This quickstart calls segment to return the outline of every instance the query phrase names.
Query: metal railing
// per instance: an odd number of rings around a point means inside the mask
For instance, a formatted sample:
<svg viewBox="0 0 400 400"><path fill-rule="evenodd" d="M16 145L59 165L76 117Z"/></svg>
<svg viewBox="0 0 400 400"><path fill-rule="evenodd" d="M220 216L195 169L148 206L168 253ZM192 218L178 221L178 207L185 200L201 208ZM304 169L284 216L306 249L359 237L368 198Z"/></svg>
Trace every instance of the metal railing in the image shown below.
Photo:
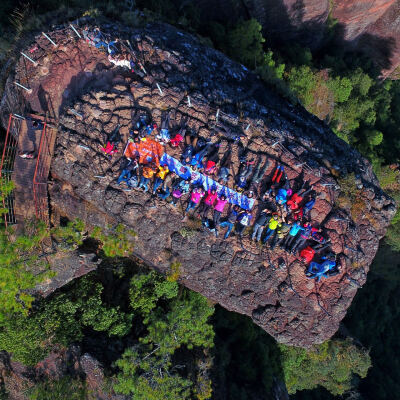
<svg viewBox="0 0 400 400"><path fill-rule="evenodd" d="M6 185L12 181L12 175L14 171L14 163L18 145L18 138L21 126L21 117L10 113L6 136L0 164L0 172L1 182ZM3 216L5 226L11 225L17 223L14 211L14 194L13 191L3 198L2 203L3 208L7 209L7 211Z"/></svg>

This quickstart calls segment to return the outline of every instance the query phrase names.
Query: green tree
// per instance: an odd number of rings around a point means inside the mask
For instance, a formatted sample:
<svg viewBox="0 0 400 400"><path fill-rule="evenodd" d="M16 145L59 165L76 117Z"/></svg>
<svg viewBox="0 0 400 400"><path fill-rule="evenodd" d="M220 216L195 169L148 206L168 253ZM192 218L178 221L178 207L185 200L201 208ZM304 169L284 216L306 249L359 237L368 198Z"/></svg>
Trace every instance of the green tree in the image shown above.
<svg viewBox="0 0 400 400"><path fill-rule="evenodd" d="M28 390L28 398L31 400L84 400L88 399L88 393L85 384L78 379L73 379L67 376L62 378L58 380L48 380L44 382L40 383L36 385L32 388Z"/></svg>
<svg viewBox="0 0 400 400"><path fill-rule="evenodd" d="M83 337L84 328L90 328L94 330L107 332L111 336L125 336L131 329L132 314L123 312L118 307L111 307L102 300L103 285L91 279L91 275L85 277L75 282L63 291L49 299L42 299L32 313L27 317L16 314L10 316L4 320L0 332L0 349L5 350L12 354L14 359L28 365L34 365L58 345L66 346L75 341L80 341Z"/></svg>
<svg viewBox="0 0 400 400"><path fill-rule="evenodd" d="M137 400L164 400L189 399L191 382L169 371L171 361L169 356L161 358L152 355L154 354L148 346L139 346L133 348L127 349L122 356L115 364L121 370L117 375L117 382L114 386L115 391L127 395L132 395L132 399Z"/></svg>
<svg viewBox="0 0 400 400"><path fill-rule="evenodd" d="M264 64L265 59L264 55L263 44L265 40L262 35L262 27L255 18L238 23L232 30L228 31L228 52L231 57L249 67L253 69L262 64Z"/></svg>
<svg viewBox="0 0 400 400"><path fill-rule="evenodd" d="M130 297L130 304L132 309L144 315L149 314L156 306L159 299L171 299L177 296L179 287L176 281L168 281L160 274L154 271L151 271L147 273L138 273L133 276L130 282L130 289L129 293Z"/></svg>
<svg viewBox="0 0 400 400"><path fill-rule="evenodd" d="M336 104L337 103L342 103L348 100L349 97L353 88L352 83L347 77L342 78L338 76L334 78L330 78L327 82L327 85L329 89L333 92Z"/></svg>
<svg viewBox="0 0 400 400"><path fill-rule="evenodd" d="M159 354L173 354L175 350L184 345L189 349L195 347L200 347L209 348L213 346L214 331L212 326L206 322L214 312L214 308L209 306L207 299L197 293L190 291L185 291L182 298L173 299L169 304L169 308L168 313L160 307L155 310L146 317L144 322L147 326L148 332L147 336L142 339L143 343L152 344L159 347Z"/></svg>
<svg viewBox="0 0 400 400"><path fill-rule="evenodd" d="M297 96L300 100L306 109L315 101L314 92L318 84L318 80L315 74L309 66L302 66L298 67L292 67L289 72L288 79L288 83L290 88Z"/></svg>
<svg viewBox="0 0 400 400"><path fill-rule="evenodd" d="M286 385L289 393L292 394L299 390L310 389L316 388L319 385L324 387L334 395L341 395L352 388L352 380L354 373L363 378L366 377L368 371L371 366L371 360L368 351L354 345L351 340L332 339L327 341L311 350L283 345L279 345L282 355L282 365L284 373Z"/></svg>
<svg viewBox="0 0 400 400"><path fill-rule="evenodd" d="M40 258L42 251L41 245L44 239L49 236L45 223L38 221L26 221L23 233L19 235L14 232L12 228L8 229L0 229L0 290L0 326L8 314L17 312L27 316L34 298L28 291L51 275L48 264Z"/></svg>

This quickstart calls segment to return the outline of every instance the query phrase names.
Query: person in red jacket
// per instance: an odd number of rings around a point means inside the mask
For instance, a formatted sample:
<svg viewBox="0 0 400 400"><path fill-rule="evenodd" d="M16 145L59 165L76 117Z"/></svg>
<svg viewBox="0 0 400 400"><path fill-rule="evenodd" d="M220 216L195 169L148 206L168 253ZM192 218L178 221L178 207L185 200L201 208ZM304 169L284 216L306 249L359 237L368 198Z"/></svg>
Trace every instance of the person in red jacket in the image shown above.
<svg viewBox="0 0 400 400"><path fill-rule="evenodd" d="M303 199L308 193L312 191L312 186L307 190L303 189L303 188L298 191L298 192L293 194L291 198L287 201L287 205L288 209L292 212L298 209Z"/></svg>
<svg viewBox="0 0 400 400"><path fill-rule="evenodd" d="M316 254L321 252L327 248L328 248L330 244L328 243L327 243L323 245L318 243L319 244L317 244L313 246L308 246L301 251L300 254L300 260L306 264L309 264L313 259L315 255Z"/></svg>

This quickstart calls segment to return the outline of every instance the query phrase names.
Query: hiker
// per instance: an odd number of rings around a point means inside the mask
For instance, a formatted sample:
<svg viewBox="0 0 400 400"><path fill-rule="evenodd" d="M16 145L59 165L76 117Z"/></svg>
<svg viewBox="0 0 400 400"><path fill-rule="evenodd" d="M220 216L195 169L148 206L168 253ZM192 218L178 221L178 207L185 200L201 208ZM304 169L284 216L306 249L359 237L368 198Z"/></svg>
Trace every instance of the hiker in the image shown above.
<svg viewBox="0 0 400 400"><path fill-rule="evenodd" d="M19 153L19 157L26 159L32 159L36 158L35 150L33 150L29 152L21 152Z"/></svg>
<svg viewBox="0 0 400 400"><path fill-rule="evenodd" d="M279 217L277 213L273 213L270 219L269 220L268 228L265 236L263 240L263 244L266 244L271 236L274 234L276 234L276 230L280 225Z"/></svg>
<svg viewBox="0 0 400 400"><path fill-rule="evenodd" d="M172 191L176 180L176 176L175 172L170 172L165 178L162 183L158 190L158 195L162 200L166 200L168 198Z"/></svg>
<svg viewBox="0 0 400 400"><path fill-rule="evenodd" d="M122 170L117 180L117 184L122 184L120 183L124 181L129 187L129 182L134 172L134 171L138 169L138 164L137 160L133 160L126 158L124 158L121 164L121 170Z"/></svg>
<svg viewBox="0 0 400 400"><path fill-rule="evenodd" d="M249 188L251 190L255 192L256 193L258 193L258 187L264 176L269 165L270 164L268 159L266 158L264 163L262 167L262 159L260 159L252 177L250 181Z"/></svg>
<svg viewBox="0 0 400 400"><path fill-rule="evenodd" d="M315 262L311 262L306 272L306 276L311 279L316 279L320 281L322 277L328 278L336 275L340 273L339 267L336 264L334 257L322 257L322 260L326 260L321 264Z"/></svg>
<svg viewBox="0 0 400 400"><path fill-rule="evenodd" d="M141 187L146 193L149 189L149 184L151 179L152 179L156 172L156 168L153 163L148 165L145 165L143 168L142 175L138 186L139 190Z"/></svg>
<svg viewBox="0 0 400 400"><path fill-rule="evenodd" d="M308 193L312 191L312 185L310 188L306 190L302 188L297 192L292 195L290 199L290 200L287 201L288 210L292 212L298 209L303 199Z"/></svg>
<svg viewBox="0 0 400 400"><path fill-rule="evenodd" d="M215 150L218 153L217 145L200 137L197 143L197 145L190 161L190 165L200 167L198 168L203 168L203 158L209 154L211 154L210 153L215 155Z"/></svg>
<svg viewBox="0 0 400 400"><path fill-rule="evenodd" d="M229 147L225 153L219 165L218 176L217 174L218 182L223 185L226 185L228 180L231 175L230 173L232 162L232 152L230 146Z"/></svg>
<svg viewBox="0 0 400 400"><path fill-rule="evenodd" d="M238 213L240 209L239 206L235 205L229 212L227 217L224 221L219 224L222 228L226 227L228 228L224 236L224 240L228 238L237 220Z"/></svg>
<svg viewBox="0 0 400 400"><path fill-rule="evenodd" d="M277 245L281 247L282 244L291 227L290 224L285 222L285 219L283 219L280 225L279 224L276 230L276 234L273 238L270 245L270 249L273 250Z"/></svg>
<svg viewBox="0 0 400 400"><path fill-rule="evenodd" d="M196 166L192 166L190 169L191 172L190 181L192 185L201 187L203 184L203 177L202 175Z"/></svg>
<svg viewBox="0 0 400 400"><path fill-rule="evenodd" d="M102 146L102 151L107 154L110 159L111 159L112 155L118 152L117 146L121 141L121 136L119 131L120 127L119 123L116 128L110 133L104 146Z"/></svg>
<svg viewBox="0 0 400 400"><path fill-rule="evenodd" d="M214 175L216 171L217 165L218 162L219 164L219 153L218 155L220 144L216 143L208 150L206 158L207 158L206 162L204 164L204 173L207 175Z"/></svg>
<svg viewBox="0 0 400 400"><path fill-rule="evenodd" d="M312 223L306 222L303 226L302 230L294 242L291 251L293 254L298 250L296 249L301 249L311 237L313 231L314 232L319 232L320 230L321 229L313 228L311 224Z"/></svg>
<svg viewBox="0 0 400 400"><path fill-rule="evenodd" d="M244 229L251 224L250 223L252 216L250 212L246 210L242 210L239 214L237 218L238 224L237 222L236 229L236 230L241 238L242 238Z"/></svg>
<svg viewBox="0 0 400 400"><path fill-rule="evenodd" d="M119 39L117 38L113 41L109 42L107 48L108 54L112 56L117 54L120 53L121 53L121 51L119 43Z"/></svg>
<svg viewBox="0 0 400 400"><path fill-rule="evenodd" d="M140 141L139 136L135 136L133 139L131 138L128 139L128 144L126 149L125 154L129 160L131 159L135 159L139 161L140 157L139 147L140 145Z"/></svg>
<svg viewBox="0 0 400 400"><path fill-rule="evenodd" d="M253 170L254 160L249 160L251 161L246 161L246 163L241 164L241 166L239 174L237 177L236 182L236 188L235 186L236 191L240 193L244 191L247 185L247 181L248 179L251 175Z"/></svg>
<svg viewBox="0 0 400 400"><path fill-rule="evenodd" d="M205 194L204 189L201 187L196 188L196 187L192 190L191 196L186 209L185 211L186 213L190 211L191 209L195 209Z"/></svg>
<svg viewBox="0 0 400 400"><path fill-rule="evenodd" d="M311 197L311 198L303 207L303 214L306 219L309 220L311 219L311 211L314 206L316 201L315 197Z"/></svg>
<svg viewBox="0 0 400 400"><path fill-rule="evenodd" d="M218 196L215 188L213 188L208 190L207 195L201 204L198 210L198 214L200 218L201 213L203 213L202 218L203 222L206 220L209 209L212 207Z"/></svg>
<svg viewBox="0 0 400 400"><path fill-rule="evenodd" d="M330 244L329 243L323 244L318 243L317 245L311 246L310 245L301 250L300 255L301 260L306 264L309 264L313 259L315 255L316 254L321 252L327 248L328 248Z"/></svg>
<svg viewBox="0 0 400 400"><path fill-rule="evenodd" d="M170 145L173 147L178 147L184 140L186 128L184 127L183 127L179 129L179 130L170 140Z"/></svg>
<svg viewBox="0 0 400 400"><path fill-rule="evenodd" d="M225 195L221 195L218 199L217 197L216 203L214 207L214 209L213 220L216 230L219 223L221 215L224 211L225 206L227 202L227 199ZM216 235L218 236L217 232Z"/></svg>
<svg viewBox="0 0 400 400"><path fill-rule="evenodd" d="M133 66L134 66L133 62L130 60L128 60L128 58L126 54L117 54L114 56L113 57L110 53L108 56L108 60L115 65L133 70Z"/></svg>
<svg viewBox="0 0 400 400"><path fill-rule="evenodd" d="M278 205L285 205L287 201L287 198L292 195L292 191L289 187L287 190L286 186L285 187L278 189L277 193L275 197L275 200ZM289 181L288 184L287 186L289 186Z"/></svg>
<svg viewBox="0 0 400 400"><path fill-rule="evenodd" d="M299 207L299 208L293 211L292 213L292 217L296 222L297 220L301 223L303 219L303 207Z"/></svg>
<svg viewBox="0 0 400 400"><path fill-rule="evenodd" d="M255 221L253 228L253 231L251 239L254 241L256 238L256 241L260 241L261 239L262 234L265 227L268 224L269 220L269 210L266 208L262 210L262 211Z"/></svg>
<svg viewBox="0 0 400 400"><path fill-rule="evenodd" d="M162 142L167 144L170 140L170 132L169 134L170 128L170 112L166 113L162 119L160 128L159 132L160 132L158 136L157 134L157 139Z"/></svg>
<svg viewBox="0 0 400 400"><path fill-rule="evenodd" d="M89 28L90 27L86 26L85 27L82 32L83 32L84 39L85 39L87 43L98 48L103 47L108 49L108 45L104 38L102 33L101 32L98 27L94 28L93 32L90 32Z"/></svg>
<svg viewBox="0 0 400 400"><path fill-rule="evenodd" d="M292 223L288 234L285 239L282 246L283 247L287 250L290 250L293 243L298 233L304 229L301 226L299 221L296 221Z"/></svg>
<svg viewBox="0 0 400 400"><path fill-rule="evenodd" d="M187 180L181 179L178 183L178 184L174 189L172 193L172 204L175 208L178 201L184 194L188 192L190 187L188 178Z"/></svg>
<svg viewBox="0 0 400 400"><path fill-rule="evenodd" d="M185 135L185 146L181 156L181 160L182 164L186 165L191 163L189 162L191 162L194 150L196 148L198 140L199 139L197 135L194 131L190 131L190 133Z"/></svg>
<svg viewBox="0 0 400 400"><path fill-rule="evenodd" d="M160 185L161 185L169 172L169 169L167 165L162 166L160 165L159 164L158 169L153 186L153 189L152 194L155 194Z"/></svg>

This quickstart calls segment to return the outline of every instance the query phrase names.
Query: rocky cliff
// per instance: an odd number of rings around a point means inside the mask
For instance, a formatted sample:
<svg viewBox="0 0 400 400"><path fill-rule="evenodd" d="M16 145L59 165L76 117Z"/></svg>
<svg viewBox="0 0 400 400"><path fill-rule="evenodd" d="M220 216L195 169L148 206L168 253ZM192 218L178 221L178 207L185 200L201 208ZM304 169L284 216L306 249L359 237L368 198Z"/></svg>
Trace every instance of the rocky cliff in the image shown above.
<svg viewBox="0 0 400 400"><path fill-rule="evenodd" d="M325 30L328 15L339 22L336 28L337 39L350 51L364 51L381 68L383 77L390 77L398 78L396 69L400 63L400 25L399 20L400 0L359 0L355 1L343 0L245 0L238 2L231 0L223 0L216 5L210 0L199 0L199 6L203 13L217 20L231 20L241 16L247 18L256 18L262 25L267 39L271 39L278 44L284 45L294 39L315 50L321 45Z"/></svg>
<svg viewBox="0 0 400 400"><path fill-rule="evenodd" d="M21 58L7 84L9 88L14 78L31 88L31 93L23 93L27 106L38 112L51 112L58 121L59 128L50 175L49 192L53 222L60 216L84 219L88 224L101 226L121 222L137 231L135 254L152 267L166 274L172 262L178 261L181 265L180 282L230 310L249 315L255 322L282 343L308 347L332 337L358 289L365 283L369 266L395 210L394 202L381 190L368 161L333 134L326 125L300 107L296 108L274 94L253 74L215 50L205 47L194 37L166 25L153 24L144 28L130 29L108 25L102 26L103 31L131 41L137 63L141 63L145 72L139 74L111 65L104 53L77 38L69 28L49 33L58 46L54 48L42 35L35 38L32 55L39 64L35 66ZM159 125L162 111L173 110L173 119L177 123L184 119L204 137L211 137L212 141L221 140L220 154L227 150L227 139L221 132L221 125L242 136L242 143L254 156L265 155L271 161L263 184L265 185L278 162L283 166L296 189L304 180L310 182L318 195L311 217L330 240L341 269L341 274L318 283L305 277L304 266L296 257L279 250L272 252L244 238L217 239L203 229L196 218L183 220L182 206L176 208L139 190L124 191L116 182L122 150L110 160L99 149L107 134L119 123L126 142L132 116L138 110L147 111ZM234 174L238 173L238 145L233 145ZM1 113L5 115L12 102L3 99ZM252 211L255 216L264 205L257 201ZM278 260L285 260L286 267L278 268ZM175 150L167 146L165 151L173 155Z"/></svg>

